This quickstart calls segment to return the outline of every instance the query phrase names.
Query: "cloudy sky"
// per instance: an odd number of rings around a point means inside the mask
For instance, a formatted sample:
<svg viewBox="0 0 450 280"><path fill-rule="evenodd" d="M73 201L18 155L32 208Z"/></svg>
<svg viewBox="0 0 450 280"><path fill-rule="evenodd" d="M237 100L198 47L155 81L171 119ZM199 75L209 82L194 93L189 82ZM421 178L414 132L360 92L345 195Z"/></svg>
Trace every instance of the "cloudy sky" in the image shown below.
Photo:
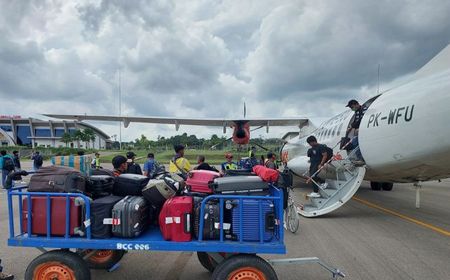
<svg viewBox="0 0 450 280"><path fill-rule="evenodd" d="M1 0L0 17L0 114L41 117L39 113L118 114L118 70L122 77L122 113L129 115L142 115L188 117L241 117L243 102L247 102L248 117L289 117L293 116L326 117L342 111L347 100L355 96L362 100L375 94L377 85L377 66L381 65L381 90L416 71L450 42L450 1L361 1L239 0L235 1L203 0L178 1L162 0L122 1L116 0L56 1L15 1ZM176 133L173 127L133 125L123 133L128 141L143 133L152 138L158 135L170 136ZM213 131L221 135L221 129L182 127L181 131L206 136ZM110 135L117 133L117 125L97 124ZM271 136L279 136L280 130L275 130Z"/></svg>

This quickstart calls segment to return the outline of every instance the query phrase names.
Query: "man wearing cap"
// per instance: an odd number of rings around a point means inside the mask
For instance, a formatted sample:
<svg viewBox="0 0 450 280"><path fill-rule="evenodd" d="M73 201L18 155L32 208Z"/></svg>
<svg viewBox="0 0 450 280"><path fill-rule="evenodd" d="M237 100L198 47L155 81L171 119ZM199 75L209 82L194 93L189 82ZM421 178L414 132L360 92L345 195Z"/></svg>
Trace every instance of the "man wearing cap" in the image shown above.
<svg viewBox="0 0 450 280"><path fill-rule="evenodd" d="M354 117L347 130L346 137L348 137L353 130L353 136L351 144L352 144L353 149L359 146L358 137L359 128L363 117L368 108L364 105L360 105L358 101L354 99L353 99L348 102L348 103L346 107L349 107L353 112L354 110ZM359 148L356 152L356 157L357 155L358 160L362 160L362 156L360 150L359 152Z"/></svg>
<svg viewBox="0 0 450 280"><path fill-rule="evenodd" d="M131 174L135 174L142 175L142 170L139 164L134 161L136 156L137 155L133 152L131 151L127 153L127 160L128 164L127 173Z"/></svg>
<svg viewBox="0 0 450 280"><path fill-rule="evenodd" d="M124 173L126 173L128 166L127 162L127 158L121 155L117 155L112 159L112 163L114 168L113 175L116 177Z"/></svg>
<svg viewBox="0 0 450 280"><path fill-rule="evenodd" d="M176 154L172 159L170 162L169 168L169 172L178 174L182 177L187 179L187 173L191 170L191 166L189 161L184 157L185 148L184 145L179 144L174 146L174 151L175 149Z"/></svg>

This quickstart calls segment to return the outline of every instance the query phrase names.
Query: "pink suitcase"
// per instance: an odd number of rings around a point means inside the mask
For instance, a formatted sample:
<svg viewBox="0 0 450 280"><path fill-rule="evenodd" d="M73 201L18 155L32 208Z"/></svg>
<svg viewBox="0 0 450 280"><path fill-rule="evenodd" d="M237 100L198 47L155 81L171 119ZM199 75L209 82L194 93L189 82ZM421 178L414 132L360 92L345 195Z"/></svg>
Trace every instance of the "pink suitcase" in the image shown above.
<svg viewBox="0 0 450 280"><path fill-rule="evenodd" d="M189 191L192 192L205 193L209 193L207 194L213 193L213 191L209 186L209 184L214 182L214 179L220 177L220 173L212 171L206 170L192 170L188 175L188 177L186 181L186 185Z"/></svg>

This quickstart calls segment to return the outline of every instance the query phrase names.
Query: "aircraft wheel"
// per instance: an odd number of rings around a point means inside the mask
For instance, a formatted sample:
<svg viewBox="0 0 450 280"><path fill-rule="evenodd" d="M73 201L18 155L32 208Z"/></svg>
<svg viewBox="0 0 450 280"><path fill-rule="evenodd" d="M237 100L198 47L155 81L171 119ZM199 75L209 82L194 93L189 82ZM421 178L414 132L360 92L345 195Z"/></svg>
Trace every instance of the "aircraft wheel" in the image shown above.
<svg viewBox="0 0 450 280"><path fill-rule="evenodd" d="M372 190L376 191L380 191L382 188L382 183L376 182L370 182L371 188Z"/></svg>
<svg viewBox="0 0 450 280"><path fill-rule="evenodd" d="M77 254L69 251L64 251L56 250L47 252L39 256L32 261L27 268L25 274L25 280L33 280L37 279L42 280L90 280L91 278L90 271L86 262Z"/></svg>
<svg viewBox="0 0 450 280"><path fill-rule="evenodd" d="M392 191L393 187L393 183L382 183L382 189L385 191Z"/></svg>
<svg viewBox="0 0 450 280"><path fill-rule="evenodd" d="M273 268L268 262L261 258L255 255L250 255L240 254L231 257L225 260L217 266L212 275L211 279L230 280L278 280L277 276Z"/></svg>

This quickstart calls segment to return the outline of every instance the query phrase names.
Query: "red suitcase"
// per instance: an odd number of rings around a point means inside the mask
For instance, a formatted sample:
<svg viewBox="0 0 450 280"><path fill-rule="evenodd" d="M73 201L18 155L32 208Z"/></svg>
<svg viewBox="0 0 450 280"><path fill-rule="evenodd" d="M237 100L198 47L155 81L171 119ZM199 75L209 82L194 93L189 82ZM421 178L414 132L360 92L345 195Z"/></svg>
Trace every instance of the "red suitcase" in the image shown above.
<svg viewBox="0 0 450 280"><path fill-rule="evenodd" d="M47 235L47 197L41 197L35 196L31 198L32 206L31 216L32 218L32 230L31 234L38 235ZM51 235L56 236L64 236L66 231L66 197L51 197ZM82 225L82 206L75 202L75 198L71 196L69 209L70 213L69 235L84 235L81 225ZM28 206L28 199L24 197L22 207L22 225L23 233L28 233L28 220L29 215Z"/></svg>
<svg viewBox="0 0 450 280"><path fill-rule="evenodd" d="M188 188L191 192L208 193L213 193L213 190L209 187L209 183L213 183L214 179L220 177L220 173L212 171L206 170L192 170L188 175L188 177L186 181L186 184Z"/></svg>
<svg viewBox="0 0 450 280"><path fill-rule="evenodd" d="M184 242L189 242L192 238L191 221L193 209L193 197L189 196L179 196L168 199L164 204L160 213L159 218L159 223L162 235L164 239L169 241Z"/></svg>

